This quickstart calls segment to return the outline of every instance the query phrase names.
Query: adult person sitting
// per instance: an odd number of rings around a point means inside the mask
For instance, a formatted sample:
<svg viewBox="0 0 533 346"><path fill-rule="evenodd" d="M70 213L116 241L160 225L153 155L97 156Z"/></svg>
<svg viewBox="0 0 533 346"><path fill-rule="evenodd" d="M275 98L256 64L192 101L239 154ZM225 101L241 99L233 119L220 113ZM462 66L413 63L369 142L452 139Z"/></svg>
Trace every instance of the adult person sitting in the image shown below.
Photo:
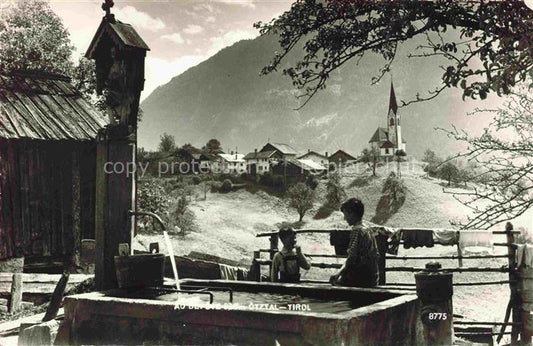
<svg viewBox="0 0 533 346"><path fill-rule="evenodd" d="M362 219L364 212L364 205L360 199L352 198L342 204L341 209L347 222L352 228L350 236L350 242L346 261L337 273L331 276L330 281L333 285L338 285L356 287L374 287L378 284L379 278L378 262L379 254L377 243L374 235L370 229L366 228L362 225Z"/></svg>

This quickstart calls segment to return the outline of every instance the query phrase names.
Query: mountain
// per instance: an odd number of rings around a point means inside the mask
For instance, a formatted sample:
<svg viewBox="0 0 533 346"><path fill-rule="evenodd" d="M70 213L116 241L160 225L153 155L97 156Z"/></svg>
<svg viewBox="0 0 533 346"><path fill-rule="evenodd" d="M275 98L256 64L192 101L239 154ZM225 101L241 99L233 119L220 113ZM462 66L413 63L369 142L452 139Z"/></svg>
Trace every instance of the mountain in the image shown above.
<svg viewBox="0 0 533 346"><path fill-rule="evenodd" d="M387 74L378 85L371 85L371 78L377 75L384 61L379 56L366 56L358 62L354 59L348 62L330 76L326 89L322 90L306 105L297 111L303 100L296 97L299 92L292 85L290 78L279 73L260 76L260 70L268 63L279 46L275 37L265 36L250 40L244 40L222 50L207 60L175 77L167 84L159 87L150 94L141 105L144 115L138 131L139 146L149 149L157 148L160 135L165 132L174 135L178 145L189 143L201 147L211 138L219 139L224 150L235 150L244 153L261 148L267 141L288 143L301 152L312 150L331 153L340 148L357 156L366 146L376 127L386 125L391 77ZM407 154L420 155L429 147L441 154L448 154L458 148L441 132L435 131L435 127L450 128L452 123L461 128L471 129L482 128L487 119L466 118L465 113L480 105L473 101L463 102L459 90L452 89L430 101L415 103L400 109L403 136L407 143ZM443 63L436 59L410 59L406 57L420 42L414 41L400 48L392 70L397 100L412 100L418 92L423 94L439 85L442 72L438 65ZM287 55L285 66L296 62L300 51Z"/></svg>

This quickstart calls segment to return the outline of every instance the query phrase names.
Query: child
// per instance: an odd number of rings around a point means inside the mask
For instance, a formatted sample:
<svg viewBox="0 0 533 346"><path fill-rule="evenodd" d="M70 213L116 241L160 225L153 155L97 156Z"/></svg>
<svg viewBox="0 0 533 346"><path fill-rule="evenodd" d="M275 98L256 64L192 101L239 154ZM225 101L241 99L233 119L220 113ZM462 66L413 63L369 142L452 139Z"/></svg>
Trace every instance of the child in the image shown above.
<svg viewBox="0 0 533 346"><path fill-rule="evenodd" d="M283 244L283 248L275 254L272 261L271 278L272 282L292 283L296 283L300 282L300 267L306 270L310 270L310 265L307 260L303 255L299 246L296 246L296 232L290 227L282 227L279 231L279 238Z"/></svg>

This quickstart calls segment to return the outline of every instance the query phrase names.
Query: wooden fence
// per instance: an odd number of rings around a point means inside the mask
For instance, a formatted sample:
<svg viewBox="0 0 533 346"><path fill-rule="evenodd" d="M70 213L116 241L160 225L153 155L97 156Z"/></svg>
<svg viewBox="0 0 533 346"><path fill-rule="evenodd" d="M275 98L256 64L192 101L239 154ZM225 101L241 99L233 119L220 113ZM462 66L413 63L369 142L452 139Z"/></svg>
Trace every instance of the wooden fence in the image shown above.
<svg viewBox="0 0 533 346"><path fill-rule="evenodd" d="M465 283L453 283L454 286L479 286L508 284L510 289L510 297L503 322L482 321L468 322L454 321L454 324L459 326L454 327L456 336L469 336L498 335L499 342L504 334L511 334L511 344L517 344L519 334L521 330L521 306L518 289L518 276L516 258L516 247L514 235L521 233L513 230L512 226L509 222L505 231L491 231L496 235L506 235L506 243L492 243L498 247L507 247L508 251L506 255L478 255L464 256L458 243L457 246L457 256L395 256L387 255L385 250L388 236L377 237L378 246L380 250L379 268L380 274L380 280L379 285L397 290L416 291L415 283L386 283L386 272L418 272L425 269L421 267L387 267L387 261L404 260L429 260L458 259L459 267L442 268L437 270L444 272L481 272L508 273L508 280L471 282ZM268 237L270 241L270 248L254 251L254 260L255 272L259 273L256 279L260 280L260 267L265 266L271 266L273 256L278 250L278 231L257 234L256 237ZM504 267L463 267L463 260L476 259L492 259L494 258L508 258L508 265ZM303 229L294 231L299 234L306 233L319 233L346 232L346 229ZM340 268L343 264L335 263L311 262L311 267L324 268ZM342 255L322 254L304 254L311 258L347 258ZM500 331L496 333L486 328L468 327L472 326L502 326ZM434 231L433 229L423 228L403 228L398 231ZM309 283L326 283L325 281L311 280L304 280ZM261 259L261 253L268 253L270 259ZM505 332L507 326L511 326L511 332ZM450 245L434 242L438 245ZM467 230L455 232L469 232ZM508 321L512 315L512 322Z"/></svg>

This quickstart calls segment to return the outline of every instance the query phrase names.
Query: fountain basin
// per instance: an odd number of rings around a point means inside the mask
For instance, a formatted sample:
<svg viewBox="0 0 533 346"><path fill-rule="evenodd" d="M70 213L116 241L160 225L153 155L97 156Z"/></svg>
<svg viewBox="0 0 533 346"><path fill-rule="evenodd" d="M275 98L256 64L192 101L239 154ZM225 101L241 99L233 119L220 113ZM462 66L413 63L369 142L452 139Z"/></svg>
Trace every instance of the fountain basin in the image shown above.
<svg viewBox="0 0 533 346"><path fill-rule="evenodd" d="M61 327L58 339L68 344L159 344L274 345L278 343L282 345L364 345L423 344L423 331L419 316L419 302L417 296L392 290L337 287L322 285L312 285L214 280L181 280L182 287L189 286L232 289L233 303L229 302L228 291L215 291L213 304L209 304L205 294L193 298L162 290L125 291L120 289L65 297L65 319Z"/></svg>

